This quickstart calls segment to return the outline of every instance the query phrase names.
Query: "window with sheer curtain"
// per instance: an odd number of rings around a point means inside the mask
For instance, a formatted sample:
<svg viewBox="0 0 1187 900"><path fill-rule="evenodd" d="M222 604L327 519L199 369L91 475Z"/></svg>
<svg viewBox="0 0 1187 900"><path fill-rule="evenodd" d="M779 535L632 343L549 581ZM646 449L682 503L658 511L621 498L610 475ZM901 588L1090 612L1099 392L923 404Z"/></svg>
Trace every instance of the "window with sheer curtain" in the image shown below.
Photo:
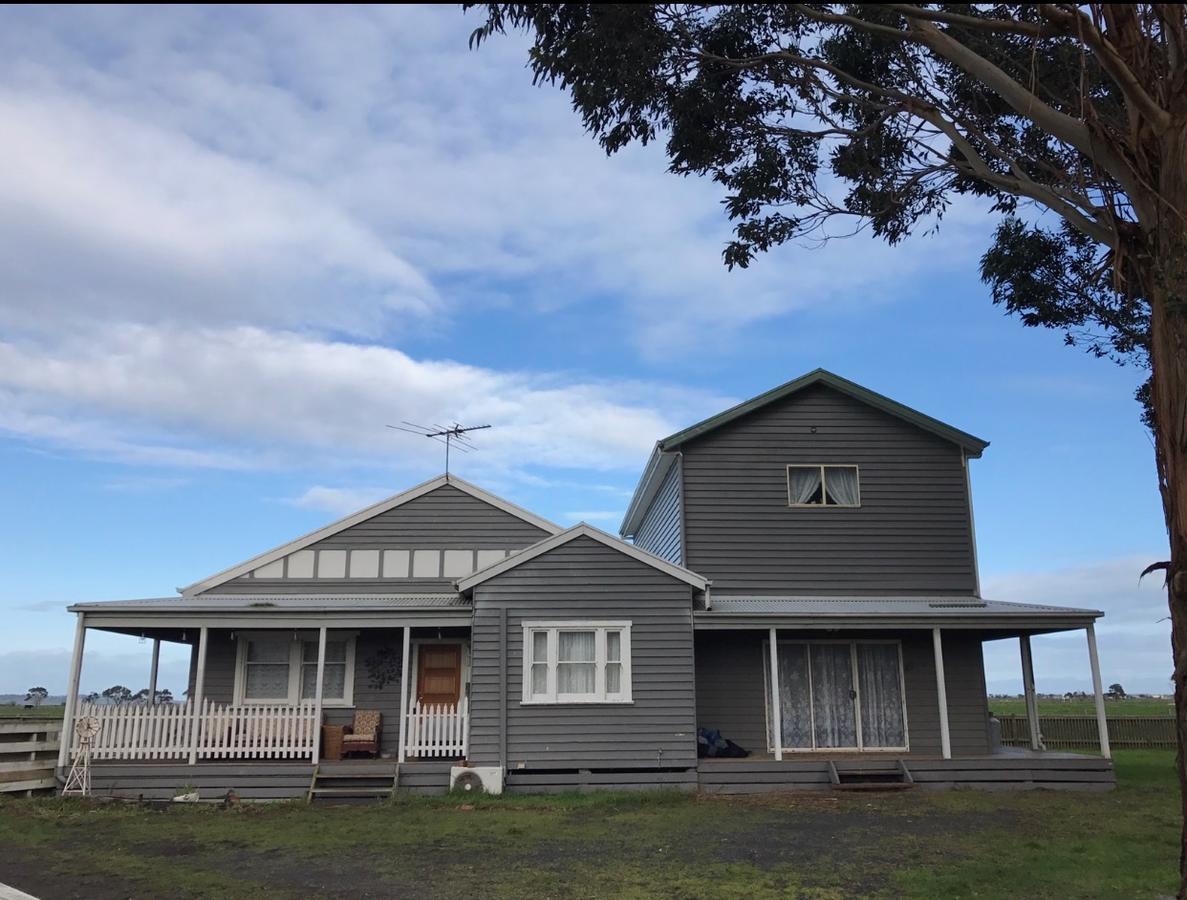
<svg viewBox="0 0 1187 900"><path fill-rule="evenodd" d="M855 507L860 506L859 473L857 465L787 465L788 491L788 505L793 506L814 506Z"/></svg>
<svg viewBox="0 0 1187 900"><path fill-rule="evenodd" d="M316 693L318 638L301 635L294 637L291 632L282 635L262 633L239 636L238 664L236 674L236 703L294 703L315 699ZM327 640L323 680L323 704L330 706L349 706L352 700L354 641L352 637L331 637Z"/></svg>
<svg viewBox="0 0 1187 900"><path fill-rule="evenodd" d="M630 622L571 622L555 623L533 622L524 624L524 676L523 703L631 702L630 664Z"/></svg>

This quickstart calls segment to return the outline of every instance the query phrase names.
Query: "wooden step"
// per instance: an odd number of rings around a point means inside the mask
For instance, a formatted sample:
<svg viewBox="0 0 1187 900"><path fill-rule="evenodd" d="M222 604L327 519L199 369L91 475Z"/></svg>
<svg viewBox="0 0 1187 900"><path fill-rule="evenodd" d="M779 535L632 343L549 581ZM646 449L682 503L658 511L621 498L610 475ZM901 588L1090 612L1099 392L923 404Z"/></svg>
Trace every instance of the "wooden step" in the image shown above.
<svg viewBox="0 0 1187 900"><path fill-rule="evenodd" d="M316 777L318 781L335 780L350 782L371 781L389 783L393 783L397 773L336 773L318 772Z"/></svg>
<svg viewBox="0 0 1187 900"><path fill-rule="evenodd" d="M311 793L316 796L362 796L371 797L390 796L392 792L391 787L377 788L327 788L315 787L311 789Z"/></svg>
<svg viewBox="0 0 1187 900"><path fill-rule="evenodd" d="M828 769L832 788L836 790L863 790L867 791L908 789L914 786L914 780L903 760L897 759L874 765L867 762L852 763L848 766L843 762L828 761Z"/></svg>

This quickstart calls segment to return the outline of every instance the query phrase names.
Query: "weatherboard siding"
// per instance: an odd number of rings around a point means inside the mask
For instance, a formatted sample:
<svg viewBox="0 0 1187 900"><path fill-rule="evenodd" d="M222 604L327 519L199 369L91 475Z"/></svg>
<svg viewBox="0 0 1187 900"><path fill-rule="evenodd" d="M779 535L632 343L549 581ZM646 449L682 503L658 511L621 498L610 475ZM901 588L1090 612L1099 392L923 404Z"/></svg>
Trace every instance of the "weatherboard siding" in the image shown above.
<svg viewBox="0 0 1187 900"><path fill-rule="evenodd" d="M681 486L680 465L678 460L670 469L642 519L633 540L636 546L672 563L683 564L681 505Z"/></svg>
<svg viewBox="0 0 1187 900"><path fill-rule="evenodd" d="M976 589L974 556L962 449L953 443L830 388L818 384L713 430L682 446L685 566L712 580L717 593L848 595L972 594ZM861 507L789 507L786 468L789 464L831 464L859 465Z"/></svg>
<svg viewBox="0 0 1187 900"><path fill-rule="evenodd" d="M472 655L470 758L477 765L499 765L504 741L508 770L541 769L688 767L695 765L695 699L690 586L587 537L578 538L479 585L475 590ZM523 625L524 620L567 620L629 620L631 624L632 704L522 705ZM500 728L501 709L506 708L506 731Z"/></svg>
<svg viewBox="0 0 1187 900"><path fill-rule="evenodd" d="M767 750L767 716L763 665L766 631L703 631L696 634L696 687L698 727L715 729L749 751L763 753ZM981 641L976 637L948 631L943 638L951 747L954 755L975 755L989 753L988 711ZM930 631L828 633L829 639L901 639L910 755L936 756L942 753L932 637ZM780 640L820 640L821 633L779 629Z"/></svg>
<svg viewBox="0 0 1187 900"><path fill-rule="evenodd" d="M417 498L312 544L306 549L379 550L389 549L476 550L521 550L548 536L548 532L489 504L447 483ZM211 588L203 593L229 594L316 593L384 593L452 590L453 578L347 578L325 579L259 578L242 576Z"/></svg>

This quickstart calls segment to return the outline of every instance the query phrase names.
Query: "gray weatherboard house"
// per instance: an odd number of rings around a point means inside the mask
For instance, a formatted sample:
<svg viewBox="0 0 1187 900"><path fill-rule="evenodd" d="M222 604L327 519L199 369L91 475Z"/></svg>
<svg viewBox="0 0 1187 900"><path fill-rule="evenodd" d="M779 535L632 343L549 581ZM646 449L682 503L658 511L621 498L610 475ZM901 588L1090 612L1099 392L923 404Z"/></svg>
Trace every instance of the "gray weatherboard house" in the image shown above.
<svg viewBox="0 0 1187 900"><path fill-rule="evenodd" d="M180 590L181 597L73 605L77 626L59 771L63 778L88 730L94 793L167 798L187 783L212 800L232 788L244 799L446 790L457 773L506 791L670 787L715 793L885 785L1108 788L1113 785L1093 627L1099 611L999 602L981 598L968 470L986 442L823 370L817 370L656 443L617 538L584 524L564 529L452 475L441 476ZM1031 749L995 747L987 703L981 643L1018 637L1033 726L1035 713L1029 637L1084 628L1099 712L1102 757L1046 752L1034 726ZM77 698L87 629L151 638L153 683L160 640L192 648L188 704L97 707ZM321 725L350 724L357 709L383 714L375 758L326 760ZM697 727L713 729L752 752L746 759L697 759Z"/></svg>

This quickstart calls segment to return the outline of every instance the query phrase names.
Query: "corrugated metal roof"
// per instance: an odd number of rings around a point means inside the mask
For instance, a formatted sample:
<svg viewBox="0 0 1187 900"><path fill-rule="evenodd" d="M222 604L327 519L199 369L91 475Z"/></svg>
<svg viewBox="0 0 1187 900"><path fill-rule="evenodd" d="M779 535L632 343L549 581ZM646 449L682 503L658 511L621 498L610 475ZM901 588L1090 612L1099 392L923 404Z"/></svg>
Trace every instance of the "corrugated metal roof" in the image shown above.
<svg viewBox="0 0 1187 900"><path fill-rule="evenodd" d="M261 594L219 595L206 594L195 597L152 598L76 604L69 608L73 610L98 611L173 611L181 613L203 610L231 610L264 609L294 610L339 607L354 609L388 609L469 608L470 603L458 593L378 594L357 594L276 595Z"/></svg>
<svg viewBox="0 0 1187 900"><path fill-rule="evenodd" d="M713 594L711 609L702 613L707 616L737 614L806 616L853 616L857 617L898 616L990 616L1003 615L1101 616L1101 611L1056 606L985 600L970 596L926 597L904 596L880 597L858 596L754 596Z"/></svg>

